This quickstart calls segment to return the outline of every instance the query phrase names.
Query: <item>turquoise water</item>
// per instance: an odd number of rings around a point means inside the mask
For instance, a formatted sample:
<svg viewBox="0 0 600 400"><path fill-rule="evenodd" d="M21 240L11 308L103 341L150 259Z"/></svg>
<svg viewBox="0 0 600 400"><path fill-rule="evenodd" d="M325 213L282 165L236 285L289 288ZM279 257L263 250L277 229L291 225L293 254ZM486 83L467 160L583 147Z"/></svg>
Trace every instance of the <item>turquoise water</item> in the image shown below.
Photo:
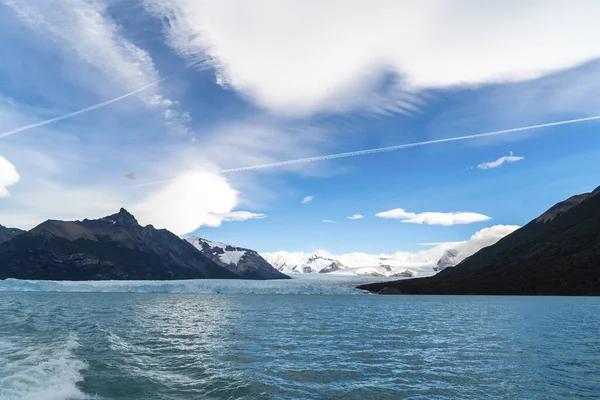
<svg viewBox="0 0 600 400"><path fill-rule="evenodd" d="M0 399L282 399L582 399L600 396L600 299L590 298L360 296L338 295L322 296L282 295L88 293L22 293L0 292Z"/></svg>

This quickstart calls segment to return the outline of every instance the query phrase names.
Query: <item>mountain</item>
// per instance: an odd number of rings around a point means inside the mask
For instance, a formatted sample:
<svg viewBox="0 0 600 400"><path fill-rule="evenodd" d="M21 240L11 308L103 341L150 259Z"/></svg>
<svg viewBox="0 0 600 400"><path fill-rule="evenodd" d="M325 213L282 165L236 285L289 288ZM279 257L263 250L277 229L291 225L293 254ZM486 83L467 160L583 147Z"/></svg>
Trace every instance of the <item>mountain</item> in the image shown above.
<svg viewBox="0 0 600 400"><path fill-rule="evenodd" d="M484 248L452 268L446 268L433 277L360 286L360 288L378 293L393 294L502 294L525 295L600 295L600 187L594 191L572 197L555 205L539 217L500 240L494 245Z"/></svg>
<svg viewBox="0 0 600 400"><path fill-rule="evenodd" d="M11 278L38 280L163 280L186 279L221 278L234 279L240 277L211 260L195 249L190 243L163 229L156 229L150 225L142 228L133 216L122 208L118 213L97 220L69 221L48 220L29 231L0 244L0 279Z"/></svg>
<svg viewBox="0 0 600 400"><path fill-rule="evenodd" d="M263 254L264 258L279 271L286 273L329 273L346 268L340 261L318 255L297 254L284 252Z"/></svg>
<svg viewBox="0 0 600 400"><path fill-rule="evenodd" d="M8 228L1 225L0 226L0 243L2 243L11 239L16 236L21 235L19 234L25 233L25 231L15 228Z"/></svg>
<svg viewBox="0 0 600 400"><path fill-rule="evenodd" d="M289 277L276 269L255 251L248 249L233 246L217 242L213 242L199 237L194 236L187 240L198 250L211 260L219 265L244 278L253 279L289 279Z"/></svg>
<svg viewBox="0 0 600 400"><path fill-rule="evenodd" d="M434 271L441 271L448 267L452 267L460 263L458 258L460 253L457 249L449 249L444 252L441 258L437 261L436 266L433 267Z"/></svg>

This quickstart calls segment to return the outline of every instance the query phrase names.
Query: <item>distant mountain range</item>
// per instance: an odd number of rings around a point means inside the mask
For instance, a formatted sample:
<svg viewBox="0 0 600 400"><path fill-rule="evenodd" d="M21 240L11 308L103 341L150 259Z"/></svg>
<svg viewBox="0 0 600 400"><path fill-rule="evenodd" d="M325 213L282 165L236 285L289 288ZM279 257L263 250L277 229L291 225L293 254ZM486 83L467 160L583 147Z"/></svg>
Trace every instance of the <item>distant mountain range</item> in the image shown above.
<svg viewBox="0 0 600 400"><path fill-rule="evenodd" d="M282 273L326 273L352 275L400 277L406 278L431 276L447 267L454 265L483 248L491 245L520 227L516 226L498 225L479 230L467 240L453 243L442 243L433 248L414 253L406 252L399 252L391 254L370 254L357 252L338 255L330 255L326 252L320 250L317 254L311 253L278 251L271 253L261 253L262 257Z"/></svg>
<svg viewBox="0 0 600 400"><path fill-rule="evenodd" d="M0 279L11 278L39 280L160 280L217 278L224 279L250 278L255 279L287 278L268 265L262 264L250 274L244 273L252 268L233 263L216 262L185 240L164 229L156 229L150 225L142 227L130 213L122 208L118 213L97 220L69 221L49 220L26 232L3 228L0 232L5 239L0 245Z"/></svg>
<svg viewBox="0 0 600 400"><path fill-rule="evenodd" d="M342 263L337 260L317 255L311 255L304 257L293 257L287 256L283 252L278 254L277 253L264 255L264 256L277 270L287 273L328 273L347 268Z"/></svg>
<svg viewBox="0 0 600 400"><path fill-rule="evenodd" d="M393 267L383 263L390 260L366 255L359 255L356 260L346 258L352 263L352 266L348 266L336 259L315 254L277 252L263 254L264 258L280 271L284 273L321 274L337 274L367 276L395 276L412 277L415 273L405 268L397 267Z"/></svg>
<svg viewBox="0 0 600 400"><path fill-rule="evenodd" d="M454 267L443 266L443 270L433 277L364 285L359 288L376 293L389 294L493 294L536 295L600 295L600 187L592 192L574 196L555 205L536 219L490 246L482 249L464 260ZM448 254L448 259L453 258Z"/></svg>

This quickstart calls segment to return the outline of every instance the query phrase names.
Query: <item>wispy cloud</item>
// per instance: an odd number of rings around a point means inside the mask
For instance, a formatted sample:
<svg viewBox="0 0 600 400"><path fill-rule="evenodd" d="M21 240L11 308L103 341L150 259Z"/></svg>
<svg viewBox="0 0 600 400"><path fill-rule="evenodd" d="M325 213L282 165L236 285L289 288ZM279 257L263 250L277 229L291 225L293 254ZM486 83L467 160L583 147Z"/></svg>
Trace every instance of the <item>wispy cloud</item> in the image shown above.
<svg viewBox="0 0 600 400"><path fill-rule="evenodd" d="M417 243L417 245L422 246L452 246L462 242L424 242L422 243Z"/></svg>
<svg viewBox="0 0 600 400"><path fill-rule="evenodd" d="M376 217L390 219L398 219L405 223L420 224L435 225L450 226L460 224L468 224L490 220L491 217L482 214L470 212L452 212L448 213L436 212L412 213L400 208L378 213L377 212Z"/></svg>
<svg viewBox="0 0 600 400"><path fill-rule="evenodd" d="M9 7L44 40L52 39L64 45L66 55L76 54L79 59L92 66L111 82L127 93L123 96L52 120L48 123L60 120L110 104L135 94L149 107L162 108L167 124L176 132L187 131L185 113L179 112L179 104L161 94L159 83L163 81L149 52L135 44L126 38L120 26L112 19L107 10L107 3L99 0L37 1L29 2L10 0L1 0ZM96 89L101 95L105 95L107 85L96 82L90 82L88 89Z"/></svg>
<svg viewBox="0 0 600 400"><path fill-rule="evenodd" d="M254 213L246 211L232 211L225 213L209 213L212 215L220 219L225 222L239 222L248 220L253 219L262 219L268 216L264 214Z"/></svg>
<svg viewBox="0 0 600 400"><path fill-rule="evenodd" d="M364 216L360 214L354 214L352 215L347 217L347 219L353 220L362 219L364 218Z"/></svg>
<svg viewBox="0 0 600 400"><path fill-rule="evenodd" d="M306 204L312 202L314 200L314 196L312 196L308 195L310 196L306 196L302 199L301 203L303 204Z"/></svg>
<svg viewBox="0 0 600 400"><path fill-rule="evenodd" d="M580 0L575 8L570 2L541 2L532 7L522 1L510 0L491 6L444 0L433 2L394 1L390 2L345 1L295 2L258 2L236 8L239 12L232 12L232 2L204 0L145 0L146 7L166 20L169 42L183 57L204 59L209 58L217 71L217 82L234 89L265 108L288 113L309 113L325 109L346 110L353 107L363 109L372 106L372 97L363 95L370 92L378 83L377 76L389 71L406 79L402 86L412 89L513 81L538 77L545 73L571 67L600 56L600 51L594 38L600 35L600 28L593 16L600 14L600 4L594 0ZM481 26L488 27L485 35L481 35ZM562 25L560 32L554 28L558 22ZM474 53L487 55L473 59ZM314 61L327 59L326 63Z"/></svg>
<svg viewBox="0 0 600 400"><path fill-rule="evenodd" d="M524 159L524 157L516 156L514 156L512 151L511 151L509 156L500 157L500 158L494 161L490 162L485 162L478 165L477 168L485 170L486 169L491 169L499 167L505 163L512 163L520 161Z"/></svg>
<svg viewBox="0 0 600 400"><path fill-rule="evenodd" d="M324 219L320 222L327 223L335 223L335 221L327 219Z"/></svg>
<svg viewBox="0 0 600 400"><path fill-rule="evenodd" d="M5 197L9 195L8 187L9 187L17 183L20 179L20 175L19 175L15 166L6 159L0 155L0 197Z"/></svg>

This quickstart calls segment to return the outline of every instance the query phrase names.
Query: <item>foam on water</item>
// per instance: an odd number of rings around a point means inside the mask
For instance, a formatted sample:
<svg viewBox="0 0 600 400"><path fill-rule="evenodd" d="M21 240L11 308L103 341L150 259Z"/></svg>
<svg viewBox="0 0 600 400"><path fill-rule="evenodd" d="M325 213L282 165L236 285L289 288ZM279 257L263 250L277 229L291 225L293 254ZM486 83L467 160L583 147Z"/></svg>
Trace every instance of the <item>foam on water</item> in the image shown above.
<svg viewBox="0 0 600 400"><path fill-rule="evenodd" d="M75 337L71 337L62 343L33 343L27 346L16 348L13 343L23 343L22 340L13 340L9 337L3 337L0 341L0 358L8 360L6 364L0 363L0 400L74 400L88 398L77 387L77 383L83 380L82 373L87 367L86 363L75 356L74 350L80 346Z"/></svg>
<svg viewBox="0 0 600 400"><path fill-rule="evenodd" d="M337 295L344 294L361 295L366 293L355 288L357 285L375 281L373 278L369 279L353 277L337 277L322 279L299 277L288 280L270 280L264 281L242 280L216 280L211 279L203 280L155 281L48 281L7 279L0 282L0 291L27 291L50 292L118 292L141 293L200 293L213 294L217 293L230 294L304 294Z"/></svg>

